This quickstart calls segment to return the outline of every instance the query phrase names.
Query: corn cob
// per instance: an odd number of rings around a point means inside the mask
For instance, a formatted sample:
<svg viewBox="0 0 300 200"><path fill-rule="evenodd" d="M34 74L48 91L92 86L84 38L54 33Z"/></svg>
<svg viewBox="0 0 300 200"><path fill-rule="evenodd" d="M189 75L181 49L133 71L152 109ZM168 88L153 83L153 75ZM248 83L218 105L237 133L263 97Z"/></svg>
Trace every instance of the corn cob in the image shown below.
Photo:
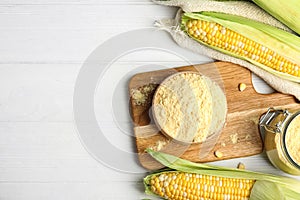
<svg viewBox="0 0 300 200"><path fill-rule="evenodd" d="M171 171L152 176L149 181L151 189L154 193L158 195L167 199L177 200L184 199L202 200L207 199L213 199L217 200L230 199L240 200L249 199L252 188L256 180L246 179L227 178L216 176L206 175L191 173L187 173L175 171Z"/></svg>
<svg viewBox="0 0 300 200"><path fill-rule="evenodd" d="M300 82L300 65L299 61L300 57L300 49L298 45L300 44L300 38L292 34L265 24L244 18L227 14L207 12L202 12L200 13L185 13L182 18L182 29L192 38L205 45L229 55L249 61L253 64L262 68L269 72L291 81Z"/></svg>
<svg viewBox="0 0 300 200"><path fill-rule="evenodd" d="M287 1L277 0L253 0L253 2L259 6L267 12L286 25L291 29L300 34L300 27L299 23L300 15L299 9L300 11L300 1L298 0L291 0Z"/></svg>
<svg viewBox="0 0 300 200"><path fill-rule="evenodd" d="M168 168L155 172L154 172L143 179L147 194L155 195L165 199L176 200L216 200L220 199L227 200L237 200L241 199L260 200L268 200L283 199L298 200L300 195L300 182L294 179L244 170L209 165L191 162L171 155L147 149L147 152L155 159Z"/></svg>

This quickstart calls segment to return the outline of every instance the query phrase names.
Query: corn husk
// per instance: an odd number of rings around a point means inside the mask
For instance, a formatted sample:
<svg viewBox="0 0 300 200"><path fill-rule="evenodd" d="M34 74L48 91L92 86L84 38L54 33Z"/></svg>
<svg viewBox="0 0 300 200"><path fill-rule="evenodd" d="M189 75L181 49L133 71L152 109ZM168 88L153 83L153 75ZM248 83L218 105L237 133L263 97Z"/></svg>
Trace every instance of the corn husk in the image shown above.
<svg viewBox="0 0 300 200"><path fill-rule="evenodd" d="M255 172L246 170L242 170L231 168L216 166L205 164L195 163L167 154L147 149L147 152L155 159L162 164L168 168L162 170L154 172L144 178L145 192L148 194L155 195L151 190L149 186L149 181L151 178L151 176L172 171L178 171L190 173L194 173L208 175L232 178L247 179L256 180L253 188L251 192L250 199L257 200L273 200L280 198L278 199L294 200L298 200L300 196L300 182L297 180L291 178L280 176Z"/></svg>
<svg viewBox="0 0 300 200"><path fill-rule="evenodd" d="M259 7L252 2L245 0L153 0L153 2L161 5L181 7L184 12L194 12L207 11L224 13L236 15L241 16L261 22L274 26L287 31L292 32L289 28L276 19Z"/></svg>
<svg viewBox="0 0 300 200"><path fill-rule="evenodd" d="M300 26L299 22L300 18L300 1L298 0L290 0L286 1L278 0L253 0L253 2L259 6L267 12L283 23L291 29L300 34Z"/></svg>
<svg viewBox="0 0 300 200"><path fill-rule="evenodd" d="M238 33L254 41L267 47L282 56L296 64L299 65L300 57L300 38L295 35L272 26L261 23L257 21L234 15L212 12L200 12L198 13L184 13L182 20L182 29L185 30L185 25L187 20L193 19L197 19L204 20L217 23ZM246 57L243 57L217 47L209 46L209 47L217 50L223 53L240 58L246 60L255 65L260 67L265 70L271 73L287 80L296 82L300 82L300 77L289 75L289 74L277 71L260 63ZM199 40L195 39L199 42L206 44Z"/></svg>

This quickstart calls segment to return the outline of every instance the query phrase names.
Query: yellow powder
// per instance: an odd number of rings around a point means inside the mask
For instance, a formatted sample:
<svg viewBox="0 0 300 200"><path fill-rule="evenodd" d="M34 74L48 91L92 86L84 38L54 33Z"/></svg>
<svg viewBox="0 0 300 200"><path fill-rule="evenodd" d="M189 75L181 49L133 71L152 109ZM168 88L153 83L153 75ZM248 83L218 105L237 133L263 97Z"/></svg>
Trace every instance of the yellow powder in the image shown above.
<svg viewBox="0 0 300 200"><path fill-rule="evenodd" d="M292 120L287 129L286 136L286 144L288 152L292 158L296 163L300 164L300 115L298 115Z"/></svg>
<svg viewBox="0 0 300 200"><path fill-rule="evenodd" d="M279 134L275 134L275 136L276 154L277 154L276 157L273 157L274 158L273 161L278 167L284 171L288 172L293 170L294 168L289 162L284 154L281 143L282 143L281 135ZM274 156L273 154L275 154L271 152L273 152L272 150L268 153L270 153Z"/></svg>
<svg viewBox="0 0 300 200"><path fill-rule="evenodd" d="M282 134L278 133L276 134L272 132L268 131L266 131L265 134L265 143L266 153L269 159L274 166L284 171L285 172L296 175L300 175L300 171L289 162L286 157L283 151L282 146Z"/></svg>
<svg viewBox="0 0 300 200"><path fill-rule="evenodd" d="M160 140L156 141L155 145L148 147L151 149L155 151L159 151L163 149L170 141L168 140Z"/></svg>
<svg viewBox="0 0 300 200"><path fill-rule="evenodd" d="M282 141L283 143L283 138L282 140L283 134L281 133L274 133L271 131L266 130L265 135L265 143L266 153L269 159L272 163L273 165L282 170L285 172L295 175L300 175L300 171L297 167L293 166L286 156L285 152L284 151ZM295 162L299 164L300 162L300 142L299 144L300 136L300 116L296 116L298 117L294 118L287 128L285 137L286 143L286 147L289 154ZM275 120L274 123L275 123L279 122Z"/></svg>
<svg viewBox="0 0 300 200"><path fill-rule="evenodd" d="M238 141L238 135L236 132L235 134L231 134L230 136L232 144L236 144Z"/></svg>
<svg viewBox="0 0 300 200"><path fill-rule="evenodd" d="M187 142L203 142L209 134L213 111L212 95L211 95L209 87L207 83L207 78L205 79L200 74L192 73L179 73L174 76L172 76L164 81L161 86L157 89L153 103L154 114L156 121L162 130L168 135L180 141Z"/></svg>
<svg viewBox="0 0 300 200"><path fill-rule="evenodd" d="M134 105L142 106L146 106L150 104L151 104L151 99L155 90L158 84L150 83L149 84L138 87L140 88L135 89L131 89L130 93L130 97L132 98Z"/></svg>
<svg viewBox="0 0 300 200"><path fill-rule="evenodd" d="M131 92L131 97L133 98L135 105L141 105L145 103L146 101L146 97L141 91L134 89L132 89Z"/></svg>

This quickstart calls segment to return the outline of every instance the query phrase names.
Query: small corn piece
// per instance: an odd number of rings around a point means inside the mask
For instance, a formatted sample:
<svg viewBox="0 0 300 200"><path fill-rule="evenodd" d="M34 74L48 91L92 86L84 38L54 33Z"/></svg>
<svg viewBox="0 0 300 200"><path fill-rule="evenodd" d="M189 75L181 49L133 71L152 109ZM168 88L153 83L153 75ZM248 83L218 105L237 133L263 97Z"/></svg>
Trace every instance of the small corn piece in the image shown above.
<svg viewBox="0 0 300 200"><path fill-rule="evenodd" d="M247 86L246 85L245 83L240 83L238 86L240 92L241 90L241 92L245 90Z"/></svg>
<svg viewBox="0 0 300 200"><path fill-rule="evenodd" d="M300 38L294 35L258 22L254 22L248 19L240 18L226 14L203 12L201 13L193 14L186 13L182 19L182 28L189 36L203 44L229 55L246 60L272 73L295 82L300 82L300 64L298 60L300 57L300 48L297 47L288 40L294 39L294 43L300 44ZM283 39L285 39L289 42L280 41L281 34ZM247 24L249 21L249 27ZM268 31L273 33L267 33ZM241 23L238 22L240 19ZM274 34L274 36L269 35Z"/></svg>
<svg viewBox="0 0 300 200"><path fill-rule="evenodd" d="M299 9L300 11L300 1L298 0L290 0L286 1L278 0L253 0L253 2L259 6L267 12L273 16L286 25L291 29L300 34L300 23L299 25L300 14Z"/></svg>
<svg viewBox="0 0 300 200"><path fill-rule="evenodd" d="M217 150L214 152L214 155L218 158L222 158L223 157L223 153L221 151Z"/></svg>
<svg viewBox="0 0 300 200"><path fill-rule="evenodd" d="M178 172L167 172L152 176L149 182L152 192L166 199L179 200L191 199L196 200L212 199L216 200L233 199L238 200L242 200L249 199L252 188L256 180L229 178L227 178L216 176L196 174L192 173Z"/></svg>
<svg viewBox="0 0 300 200"><path fill-rule="evenodd" d="M237 166L238 169L245 170L246 168L246 166L241 162L239 162Z"/></svg>

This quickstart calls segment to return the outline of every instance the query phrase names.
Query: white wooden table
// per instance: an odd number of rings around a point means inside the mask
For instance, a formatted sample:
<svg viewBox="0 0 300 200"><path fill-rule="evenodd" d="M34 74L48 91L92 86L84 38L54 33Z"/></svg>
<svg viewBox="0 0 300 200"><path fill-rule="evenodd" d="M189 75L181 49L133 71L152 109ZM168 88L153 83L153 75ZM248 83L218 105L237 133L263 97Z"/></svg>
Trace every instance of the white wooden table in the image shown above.
<svg viewBox="0 0 300 200"><path fill-rule="evenodd" d="M93 51L114 36L125 34L129 31L153 27L154 20L174 16L176 8L158 6L147 0L103 0L1 0L0 5L0 164L0 200L45 199L141 199L149 197L144 194L142 180L146 172L139 164L135 153L134 138L130 137L132 133L130 118L128 114L127 83L129 77L139 71L147 71L159 68L179 66L188 64L177 56L162 49L151 49L143 48L133 52L129 52L112 63L103 79L97 86L95 94L95 116L102 127L102 131L111 146L117 147L124 157L112 154L114 160L120 160L119 168L114 167L108 162L95 159L96 155L90 154L88 144L85 149L80 138L81 134L76 125L73 98L77 79L86 60ZM279 174L283 174L270 165L264 154L256 156L214 163L234 167L238 162L243 161L248 169ZM176 45L164 31L152 31L154 37L158 37L158 43L169 45L172 51ZM191 53L192 63L208 62L210 59ZM99 150L109 154L99 142ZM257 87L265 88L260 81L256 80ZM128 41L124 41L119 47L126 45ZM131 173L125 170L131 167ZM187 54L183 49L182 53Z"/></svg>

